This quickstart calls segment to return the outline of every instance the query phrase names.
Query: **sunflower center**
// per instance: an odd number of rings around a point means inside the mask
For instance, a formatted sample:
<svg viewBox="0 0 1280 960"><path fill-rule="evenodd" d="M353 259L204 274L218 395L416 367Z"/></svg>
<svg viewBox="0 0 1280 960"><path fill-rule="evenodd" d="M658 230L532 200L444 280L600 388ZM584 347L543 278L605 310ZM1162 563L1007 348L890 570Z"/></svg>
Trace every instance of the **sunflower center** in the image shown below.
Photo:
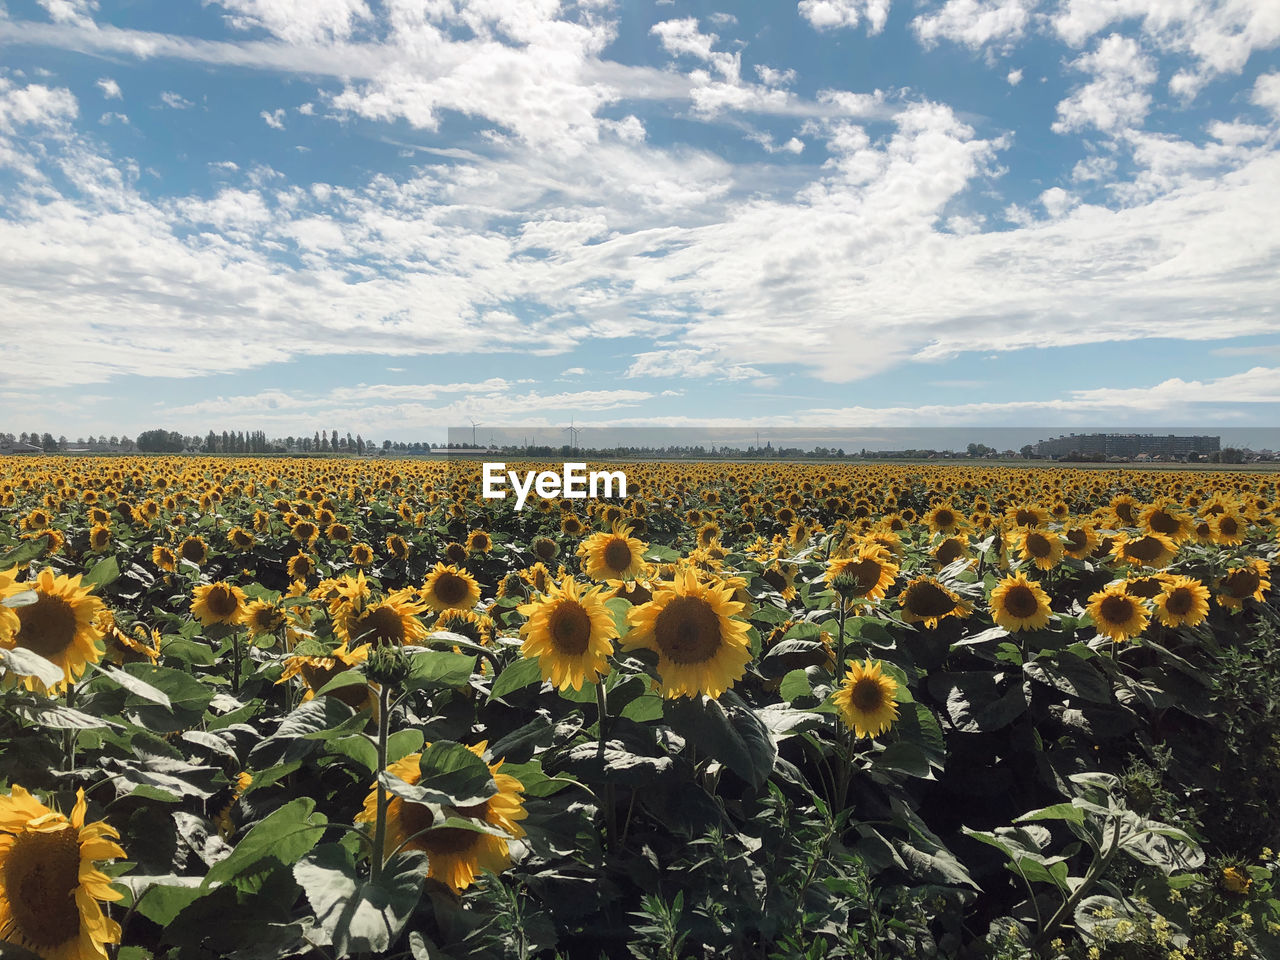
<svg viewBox="0 0 1280 960"><path fill-rule="evenodd" d="M371 643L377 646L386 645L400 645L404 643L405 637L404 622L396 611L390 607L383 605L368 611L359 619L354 633L357 643Z"/></svg>
<svg viewBox="0 0 1280 960"><path fill-rule="evenodd" d="M1235 519L1229 516L1224 516L1219 519L1218 527L1220 534L1230 537L1234 537L1238 532L1239 526Z"/></svg>
<svg viewBox="0 0 1280 960"><path fill-rule="evenodd" d="M953 538L949 538L940 545L937 551L936 556L939 562L945 566L959 559L963 554L963 547L959 540Z"/></svg>
<svg viewBox="0 0 1280 960"><path fill-rule="evenodd" d="M1135 597L1148 598L1154 597L1163 590L1161 581L1155 577L1147 577L1132 582L1126 586L1126 592Z"/></svg>
<svg viewBox="0 0 1280 960"><path fill-rule="evenodd" d="M1254 569L1240 569L1234 571L1226 578L1225 585L1233 598L1242 599L1252 596L1258 589L1260 585L1260 574Z"/></svg>
<svg viewBox="0 0 1280 960"><path fill-rule="evenodd" d="M768 568L762 575L762 579L774 590L780 592L784 590L787 586L785 577L779 570L772 568Z"/></svg>
<svg viewBox="0 0 1280 960"><path fill-rule="evenodd" d="M853 577L857 581L858 593L864 594L875 588L880 579L882 568L878 561L872 558L864 558L844 566L840 573Z"/></svg>
<svg viewBox="0 0 1280 960"><path fill-rule="evenodd" d="M187 540L182 543L179 551L182 558L189 561L198 563L203 561L205 554L204 546L198 540Z"/></svg>
<svg viewBox="0 0 1280 960"><path fill-rule="evenodd" d="M1026 526L1035 524L1038 520L1038 516L1035 511L1030 510L1023 508L1019 508L1015 514L1015 523L1020 526Z"/></svg>
<svg viewBox="0 0 1280 960"><path fill-rule="evenodd" d="M1132 524L1135 522L1134 505L1128 502L1121 502L1115 506L1115 512L1117 516L1128 524Z"/></svg>
<svg viewBox="0 0 1280 960"><path fill-rule="evenodd" d="M677 596L665 605L655 621L654 634L658 646L669 659L678 664L696 664L708 662L714 657L722 643L719 617L707 601L697 596Z"/></svg>
<svg viewBox="0 0 1280 960"><path fill-rule="evenodd" d="M463 578L451 572L445 572L438 577L434 585L434 592L441 602L448 604L455 604L463 600L467 594L467 583Z"/></svg>
<svg viewBox="0 0 1280 960"><path fill-rule="evenodd" d="M582 605L572 600L562 600L556 607L550 618L549 629L553 643L558 653L574 656L584 654L588 650L591 631L591 619Z"/></svg>
<svg viewBox="0 0 1280 960"><path fill-rule="evenodd" d="M50 832L25 832L15 837L6 859L3 885L13 921L24 939L37 949L49 948L80 936L80 917L74 894L79 885L80 851L77 831L68 824L63 829Z"/></svg>
<svg viewBox="0 0 1280 960"><path fill-rule="evenodd" d="M940 528L947 528L953 525L955 521L955 516L950 510L940 509L935 514L935 524Z"/></svg>
<svg viewBox="0 0 1280 960"><path fill-rule="evenodd" d="M1074 529L1065 531L1064 536L1070 545L1071 550L1081 550L1086 546L1088 541L1086 532L1082 529Z"/></svg>
<svg viewBox="0 0 1280 960"><path fill-rule="evenodd" d="M943 588L931 581L909 585L905 595L905 606L914 615L928 618L941 617L950 613L955 609L956 603L952 596Z"/></svg>
<svg viewBox="0 0 1280 960"><path fill-rule="evenodd" d="M1144 563L1151 563L1161 556L1164 551L1164 546L1160 541L1152 537L1143 537L1125 545L1125 554Z"/></svg>
<svg viewBox="0 0 1280 960"><path fill-rule="evenodd" d="M1007 612L1012 616L1019 619L1024 619L1032 617L1038 609L1039 604L1035 595L1030 587L1017 583L1004 594L1003 604Z"/></svg>
<svg viewBox="0 0 1280 960"><path fill-rule="evenodd" d="M1184 616L1190 613L1194 606L1194 596L1191 590L1180 586L1169 593L1165 602L1165 608L1168 613L1174 616Z"/></svg>
<svg viewBox="0 0 1280 960"><path fill-rule="evenodd" d="M1174 534L1178 532L1180 528L1180 524L1176 517L1163 510L1158 510L1151 515L1149 521L1150 527L1157 532L1165 534Z"/></svg>
<svg viewBox="0 0 1280 960"><path fill-rule="evenodd" d="M1100 613L1104 621L1110 624L1124 624L1134 617L1136 608L1133 600L1126 596L1110 595L1103 599L1100 605Z"/></svg>
<svg viewBox="0 0 1280 960"><path fill-rule="evenodd" d="M19 646L29 649L47 659L55 660L72 645L75 637L77 624L75 612L69 603L61 596L39 593L37 602L16 608L20 624L17 640Z"/></svg>
<svg viewBox="0 0 1280 960"><path fill-rule="evenodd" d="M884 708L886 701L885 693L881 684L871 677L863 677L854 683L850 691L850 701L854 708L865 713L872 713Z"/></svg>
<svg viewBox="0 0 1280 960"><path fill-rule="evenodd" d="M1026 540L1027 550L1030 555L1038 559L1049 557L1053 551L1051 541L1043 535L1038 533L1031 533Z"/></svg>
<svg viewBox="0 0 1280 960"><path fill-rule="evenodd" d="M627 543L620 538L614 538L606 546L603 553L603 559L606 566L615 571L624 571L632 564L632 555L631 550Z"/></svg>
<svg viewBox="0 0 1280 960"><path fill-rule="evenodd" d="M206 602L210 611L217 617L223 618L232 616L238 608L238 601L234 594L224 586L216 585L207 593Z"/></svg>

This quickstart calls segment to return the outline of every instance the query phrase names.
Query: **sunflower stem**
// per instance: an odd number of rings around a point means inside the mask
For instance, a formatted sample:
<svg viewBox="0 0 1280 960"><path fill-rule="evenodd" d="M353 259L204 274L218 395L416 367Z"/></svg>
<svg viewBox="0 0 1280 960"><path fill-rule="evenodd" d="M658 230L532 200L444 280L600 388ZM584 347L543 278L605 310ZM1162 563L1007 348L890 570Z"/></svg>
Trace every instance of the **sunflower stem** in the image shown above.
<svg viewBox="0 0 1280 960"><path fill-rule="evenodd" d="M233 630L231 649L233 661L233 695L238 697L240 688L240 655L239 634L239 630Z"/></svg>
<svg viewBox="0 0 1280 960"><path fill-rule="evenodd" d="M378 883L382 874L388 802L387 792L382 782L381 775L387 764L387 743L389 734L390 702L390 684L383 683L379 692L379 708L377 750L376 813L370 877L372 883Z"/></svg>
<svg viewBox="0 0 1280 960"><path fill-rule="evenodd" d="M75 766L76 732L68 728L64 733L64 751L67 758L68 770L73 770ZM68 710L74 706L75 692L75 686L72 681L68 681L66 687L66 703Z"/></svg>
<svg viewBox="0 0 1280 960"><path fill-rule="evenodd" d="M615 797L615 784L611 781L605 781L604 814L606 833L606 849L612 851L616 848ZM604 681L595 683L598 712L598 753L603 769L606 745L607 693Z"/></svg>

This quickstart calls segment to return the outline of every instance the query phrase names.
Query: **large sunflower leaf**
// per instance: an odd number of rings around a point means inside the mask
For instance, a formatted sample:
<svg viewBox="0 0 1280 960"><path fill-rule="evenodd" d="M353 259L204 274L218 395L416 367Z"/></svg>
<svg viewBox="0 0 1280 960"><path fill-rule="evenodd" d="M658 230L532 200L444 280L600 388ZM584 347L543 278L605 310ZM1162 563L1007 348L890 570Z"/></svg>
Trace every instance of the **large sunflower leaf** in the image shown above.
<svg viewBox="0 0 1280 960"><path fill-rule="evenodd" d="M499 699L507 694L535 683L541 684L542 676L539 658L525 658L521 657L505 667L492 686L489 700Z"/></svg>
<svg viewBox="0 0 1280 960"><path fill-rule="evenodd" d="M421 784L448 796L452 805L459 807L472 806L483 802L497 793L497 785L487 764L466 747L453 741L441 740L434 742L424 750L420 758Z"/></svg>
<svg viewBox="0 0 1280 960"><path fill-rule="evenodd" d="M331 945L338 956L367 953L382 954L389 950L418 903L425 871L418 857L401 856L388 861L381 877L376 883L358 876L351 853L338 844L325 844L317 848L293 867L294 878L304 889L316 916L320 945Z"/></svg>
<svg viewBox="0 0 1280 960"><path fill-rule="evenodd" d="M55 664L31 650L21 647L10 649L0 647L0 662L6 670L20 676L31 676L38 679L48 687L64 679L64 670Z"/></svg>
<svg viewBox="0 0 1280 960"><path fill-rule="evenodd" d="M229 855L211 868L202 886L207 889L222 883L231 883L246 894L259 889L268 872L280 865L290 865L312 850L321 838L327 819L315 810L315 801L307 797L299 797L277 809L253 826Z"/></svg>
<svg viewBox="0 0 1280 960"><path fill-rule="evenodd" d="M674 731L696 745L700 751L719 761L758 790L763 786L772 771L777 754L777 747L768 727L758 714L732 690L724 692L717 701L704 696L669 700L664 706L664 718Z"/></svg>

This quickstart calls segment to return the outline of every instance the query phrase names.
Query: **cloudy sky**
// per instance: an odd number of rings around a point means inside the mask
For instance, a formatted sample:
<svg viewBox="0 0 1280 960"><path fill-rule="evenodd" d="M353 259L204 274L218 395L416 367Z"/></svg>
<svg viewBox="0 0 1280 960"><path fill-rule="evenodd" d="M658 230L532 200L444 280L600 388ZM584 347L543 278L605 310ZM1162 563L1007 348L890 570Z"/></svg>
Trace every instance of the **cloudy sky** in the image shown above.
<svg viewBox="0 0 1280 960"><path fill-rule="evenodd" d="M629 0L0 0L0 430L84 434L147 429L263 429L280 436L327 428L392 439L443 439L447 426L467 423L792 424L1272 424L1280 422L1280 9L1276 0L806 0L758 4Z"/></svg>

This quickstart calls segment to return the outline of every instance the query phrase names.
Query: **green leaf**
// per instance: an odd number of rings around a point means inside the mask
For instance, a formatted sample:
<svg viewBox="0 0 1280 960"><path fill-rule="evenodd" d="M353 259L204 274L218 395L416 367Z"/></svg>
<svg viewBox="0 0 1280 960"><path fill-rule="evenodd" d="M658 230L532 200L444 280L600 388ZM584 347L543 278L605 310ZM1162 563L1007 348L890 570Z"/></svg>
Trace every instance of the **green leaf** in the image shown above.
<svg viewBox="0 0 1280 960"><path fill-rule="evenodd" d="M487 764L466 747L453 741L439 740L432 743L422 754L420 759L421 783L450 797L450 803L457 807L467 807L482 803L497 793L497 786Z"/></svg>
<svg viewBox="0 0 1280 960"><path fill-rule="evenodd" d="M605 605L613 617L615 626L619 636L625 636L629 629L628 615L633 606L629 601L620 597L614 597L605 601Z"/></svg>
<svg viewBox="0 0 1280 960"><path fill-rule="evenodd" d="M417 729L403 729L389 735L387 743L387 759L389 763L397 761L408 755L421 751L425 738L423 732Z"/></svg>
<svg viewBox="0 0 1280 960"><path fill-rule="evenodd" d="M105 728L120 728L120 725L53 702L18 704L16 711L30 722L49 728L67 730Z"/></svg>
<svg viewBox="0 0 1280 960"><path fill-rule="evenodd" d="M315 801L308 797L299 797L274 811L252 827L227 857L214 865L206 876L201 888L207 890L220 883L233 883L241 892L252 893L259 889L267 873L279 865L291 865L305 855L320 841L327 819L315 811Z"/></svg>
<svg viewBox="0 0 1280 960"><path fill-rule="evenodd" d="M1028 812L1016 818L1013 822L1017 823L1032 822L1042 820L1065 820L1083 824L1086 815L1082 808L1069 802L1063 802Z"/></svg>
<svg viewBox="0 0 1280 960"><path fill-rule="evenodd" d="M24 566L43 554L47 548L48 542L47 534L41 536L22 541L0 557L0 569L7 570L15 566Z"/></svg>
<svg viewBox="0 0 1280 960"><path fill-rule="evenodd" d="M305 891L316 917L319 945L331 945L338 956L358 954L385 954L396 940L419 901L426 870L418 857L397 857L387 862L378 883L359 877L351 853L337 844L326 844L318 847L293 867L294 878Z"/></svg>
<svg viewBox="0 0 1280 960"><path fill-rule="evenodd" d="M1015 681L1002 694L997 683L1002 674L983 671L949 673L935 673L929 677L928 686L931 693L945 704L945 708L951 721L960 732L968 733L989 732L1006 726L1027 710L1027 698L1022 683Z"/></svg>
<svg viewBox="0 0 1280 960"><path fill-rule="evenodd" d="M521 657L505 667L493 684L489 700L499 699L507 694L535 683L541 684L543 678L539 658L527 658Z"/></svg>
<svg viewBox="0 0 1280 960"><path fill-rule="evenodd" d="M476 657L445 651L427 651L409 656L410 672L405 685L406 690L447 687L459 688L467 685L475 669Z"/></svg>
<svg viewBox="0 0 1280 960"><path fill-rule="evenodd" d="M715 700L702 696L694 698L683 697L665 701L664 717L674 731L695 744L701 752L719 761L758 790L763 786L773 769L777 748L768 728L756 712L730 689Z"/></svg>
<svg viewBox="0 0 1280 960"><path fill-rule="evenodd" d="M0 647L0 662L6 670L17 675L35 677L48 688L65 678L65 670L31 650L21 647L10 649Z"/></svg>
<svg viewBox="0 0 1280 960"><path fill-rule="evenodd" d="M201 889L201 878L175 875L149 876L128 875L115 881L126 887L131 894L131 901L122 905L137 904L137 913L162 926L170 924L179 912L207 892Z"/></svg>
<svg viewBox="0 0 1280 960"><path fill-rule="evenodd" d="M932 778L932 771L928 756L921 748L905 741L898 741L888 745L883 752L876 755L873 760L875 766L880 768L899 771L915 777Z"/></svg>
<svg viewBox="0 0 1280 960"><path fill-rule="evenodd" d="M368 686L368 678L360 670L345 670L332 678L315 693L316 698L327 695L347 687Z"/></svg>
<svg viewBox="0 0 1280 960"><path fill-rule="evenodd" d="M197 726L215 695L215 691L190 674L172 668L143 663L132 663L124 666L122 670L164 694L169 700L167 707L131 692L126 702L136 723L158 732L170 732Z"/></svg>
<svg viewBox="0 0 1280 960"><path fill-rule="evenodd" d="M166 693L136 676L106 664L95 664L97 670L109 678L131 694L160 705L167 709L171 709L171 701Z"/></svg>
<svg viewBox="0 0 1280 960"><path fill-rule="evenodd" d="M349 736L337 738L328 742L327 749L332 753L347 757L357 763L371 774L378 769L377 748L370 737L362 733L357 733Z"/></svg>
<svg viewBox="0 0 1280 960"><path fill-rule="evenodd" d="M95 586L101 588L109 585L119 578L120 572L117 560L114 556L109 556L98 562L93 567L81 580L81 585L85 587Z"/></svg>
<svg viewBox="0 0 1280 960"><path fill-rule="evenodd" d="M1110 683L1088 662L1065 650L1060 650L1047 657L1039 657L1023 664L1023 671L1033 679L1049 685L1071 696L1102 704L1110 703L1112 699L1112 689Z"/></svg>

